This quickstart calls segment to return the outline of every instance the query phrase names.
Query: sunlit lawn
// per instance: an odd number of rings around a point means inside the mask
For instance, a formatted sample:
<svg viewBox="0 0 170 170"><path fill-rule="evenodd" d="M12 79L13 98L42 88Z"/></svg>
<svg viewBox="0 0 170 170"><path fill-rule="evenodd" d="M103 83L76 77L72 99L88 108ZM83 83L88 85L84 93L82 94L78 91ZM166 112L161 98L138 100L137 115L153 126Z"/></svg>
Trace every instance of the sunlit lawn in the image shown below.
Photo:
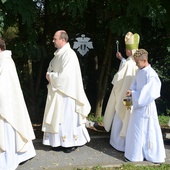
<svg viewBox="0 0 170 170"><path fill-rule="evenodd" d="M168 164L164 164L152 166L137 166L133 164L126 164L128 165L124 165L120 167L105 168L98 166L92 168L82 169L74 169L77 170L156 170L154 169L159 170L170 170L170 165Z"/></svg>
<svg viewBox="0 0 170 170"><path fill-rule="evenodd" d="M159 117L158 115L159 122L161 126L167 126L168 124L169 119L170 117L168 116L160 115ZM88 118L90 120L95 122L99 122L99 123L103 121L103 116L99 118L95 118L91 113Z"/></svg>
<svg viewBox="0 0 170 170"><path fill-rule="evenodd" d="M159 121L161 126L167 126L168 122L170 117L168 116L160 115L159 117L158 115Z"/></svg>

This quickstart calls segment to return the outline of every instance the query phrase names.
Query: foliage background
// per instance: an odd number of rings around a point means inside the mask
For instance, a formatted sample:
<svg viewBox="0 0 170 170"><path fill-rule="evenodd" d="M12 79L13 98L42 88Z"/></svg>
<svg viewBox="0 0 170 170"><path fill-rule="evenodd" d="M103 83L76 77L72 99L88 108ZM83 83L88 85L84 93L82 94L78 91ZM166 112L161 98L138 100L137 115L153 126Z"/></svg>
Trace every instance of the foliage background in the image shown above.
<svg viewBox="0 0 170 170"><path fill-rule="evenodd" d="M129 31L138 33L141 37L140 44L140 48L146 49L149 53L149 61L161 78L162 84L161 98L157 99L158 113L168 115L170 108L170 81L169 77L170 73L170 57L168 49L170 46L170 6L168 0L80 0L6 0L1 0L0 5L0 34L6 41L8 49L12 51L20 79L22 88L31 118L33 122L42 121L43 113L45 105L47 91L46 88L47 82L45 78L45 74L50 60L52 59L55 49L52 42L54 32L60 29L64 29L68 32L70 39L70 44L73 45L76 35L80 33L85 33L89 35L93 41L94 49L89 52L84 58L78 54L79 59L82 72L85 90L92 106L92 114L96 117L100 117L103 115L105 108L112 86L111 81L118 68L120 61L115 57L116 49L116 40L120 41L120 50L125 57L124 46L124 36Z"/></svg>

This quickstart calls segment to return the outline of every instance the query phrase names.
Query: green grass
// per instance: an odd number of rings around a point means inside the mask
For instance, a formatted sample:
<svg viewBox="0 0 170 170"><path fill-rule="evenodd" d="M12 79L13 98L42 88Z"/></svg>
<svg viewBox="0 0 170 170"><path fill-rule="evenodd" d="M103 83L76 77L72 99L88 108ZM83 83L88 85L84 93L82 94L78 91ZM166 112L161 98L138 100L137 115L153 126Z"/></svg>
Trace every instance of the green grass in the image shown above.
<svg viewBox="0 0 170 170"><path fill-rule="evenodd" d="M158 117L160 125L165 126L167 125L170 117L169 116L159 115Z"/></svg>
<svg viewBox="0 0 170 170"><path fill-rule="evenodd" d="M132 164L125 164L127 165L123 165L120 167L107 167L109 168L105 167L97 166L91 168L87 168L83 169L85 168L78 168L73 170L156 170L154 169L159 170L168 170L170 169L170 165L168 164L164 164L152 166L147 165L149 166L142 166L144 165L139 166Z"/></svg>
<svg viewBox="0 0 170 170"><path fill-rule="evenodd" d="M95 118L94 114L89 114L88 116L88 120L95 122L99 122L97 123L103 122L103 116L101 117Z"/></svg>
<svg viewBox="0 0 170 170"><path fill-rule="evenodd" d="M160 125L163 126L167 126L170 116L160 115L158 117ZM95 118L94 114L90 114L88 117L88 120L92 120L91 121L100 123L103 122L103 116L98 118Z"/></svg>

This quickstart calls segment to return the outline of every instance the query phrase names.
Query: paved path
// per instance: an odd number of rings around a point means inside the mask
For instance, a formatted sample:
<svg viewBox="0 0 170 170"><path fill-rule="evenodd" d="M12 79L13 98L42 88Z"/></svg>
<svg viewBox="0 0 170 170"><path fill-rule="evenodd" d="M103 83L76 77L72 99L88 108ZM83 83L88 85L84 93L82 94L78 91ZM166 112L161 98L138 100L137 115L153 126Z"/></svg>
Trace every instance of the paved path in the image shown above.
<svg viewBox="0 0 170 170"><path fill-rule="evenodd" d="M124 154L113 149L109 144L109 136L103 136L105 135L101 136L91 136L91 141L84 146L83 147L79 147L76 151L69 153L65 153L61 151L59 152L53 151L52 152L51 147L42 145L42 140L38 139L34 141L34 145L36 150L36 154L37 154L34 158L21 165L16 169L19 170L68 170L72 170L76 168L83 168L99 166L108 167L118 167L122 165L122 164L126 164L128 163L124 161ZM166 154L167 158L165 163L170 164L170 140L166 140L165 142ZM152 165L152 163L145 161L144 162L136 163L135 164L143 165L147 164Z"/></svg>

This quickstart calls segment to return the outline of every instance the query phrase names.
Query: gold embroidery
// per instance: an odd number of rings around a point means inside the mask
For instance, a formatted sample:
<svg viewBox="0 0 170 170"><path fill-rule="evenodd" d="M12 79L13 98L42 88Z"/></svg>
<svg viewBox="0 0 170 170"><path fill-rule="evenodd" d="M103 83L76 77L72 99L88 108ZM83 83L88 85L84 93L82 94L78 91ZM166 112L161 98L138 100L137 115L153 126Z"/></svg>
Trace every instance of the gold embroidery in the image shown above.
<svg viewBox="0 0 170 170"><path fill-rule="evenodd" d="M66 138L66 136L62 136L62 141L64 142Z"/></svg>
<svg viewBox="0 0 170 170"><path fill-rule="evenodd" d="M78 135L73 135L73 137L76 141L78 139Z"/></svg>

